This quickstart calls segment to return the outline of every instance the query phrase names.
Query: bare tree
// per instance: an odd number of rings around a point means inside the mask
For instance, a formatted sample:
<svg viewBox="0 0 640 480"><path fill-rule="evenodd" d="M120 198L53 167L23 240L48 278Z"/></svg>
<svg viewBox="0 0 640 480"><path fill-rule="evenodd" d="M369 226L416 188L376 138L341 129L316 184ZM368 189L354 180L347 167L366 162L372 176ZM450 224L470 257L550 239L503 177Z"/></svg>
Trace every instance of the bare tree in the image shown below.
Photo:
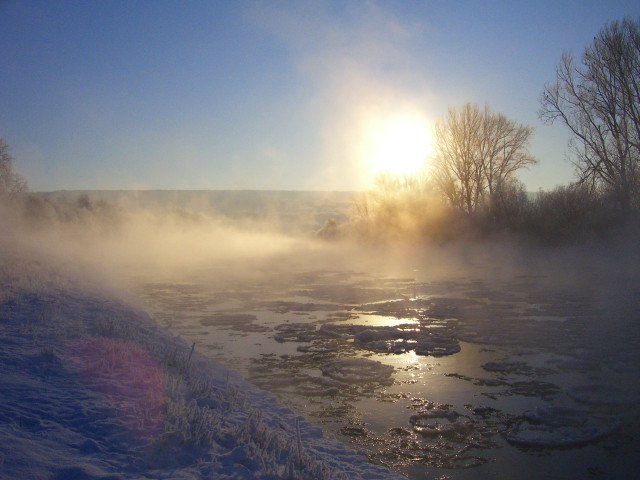
<svg viewBox="0 0 640 480"><path fill-rule="evenodd" d="M450 106L446 118L437 121L435 127L436 151L436 159L434 176L436 183L452 205L471 213L477 206L482 193L485 188L485 178L482 171L482 164L479 156L482 125L482 116L477 106L467 103L458 110Z"/></svg>
<svg viewBox="0 0 640 480"><path fill-rule="evenodd" d="M517 123L516 121L508 119L504 114L490 112L489 107L485 107L482 136L482 168L486 181L489 194L492 198L497 194L499 190L513 179L517 171L536 163L536 159L528 151L529 142L534 130L531 126Z"/></svg>
<svg viewBox="0 0 640 480"><path fill-rule="evenodd" d="M482 111L476 104L467 103L458 109L450 107L447 116L436 123L435 131L436 145L436 159L434 173L435 182L452 205L471 213L488 197L493 199L502 190L502 186L510 182L518 170L537 162L527 149L534 128L516 122L499 113L493 113L487 105Z"/></svg>
<svg viewBox="0 0 640 480"><path fill-rule="evenodd" d="M26 189L26 182L22 176L13 171L13 159L9 152L9 146L4 139L0 139L0 196L8 194L10 195L27 190Z"/></svg>
<svg viewBox="0 0 640 480"><path fill-rule="evenodd" d="M574 137L570 143L580 182L586 182L607 187L615 196L622 211L628 211L633 205L638 206L640 196L640 22L626 19L607 23L583 53L581 62L577 65L570 52L564 52L556 70L556 82L545 85L541 100L540 118L551 124L559 120L570 130Z"/></svg>

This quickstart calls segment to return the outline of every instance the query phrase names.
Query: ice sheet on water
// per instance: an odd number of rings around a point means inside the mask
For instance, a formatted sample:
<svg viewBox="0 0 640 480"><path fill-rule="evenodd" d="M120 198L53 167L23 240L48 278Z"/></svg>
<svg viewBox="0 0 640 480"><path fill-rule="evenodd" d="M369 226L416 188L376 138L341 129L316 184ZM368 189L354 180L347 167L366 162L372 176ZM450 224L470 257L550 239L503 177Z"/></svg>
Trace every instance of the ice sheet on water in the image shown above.
<svg viewBox="0 0 640 480"><path fill-rule="evenodd" d="M530 377L538 377L554 373L554 371L548 368L531 366L524 362L502 361L491 361L480 365L483 369L489 372L493 372L500 375L518 375Z"/></svg>
<svg viewBox="0 0 640 480"><path fill-rule="evenodd" d="M434 356L442 356L451 355L460 352L461 348L459 344L456 340L444 335L429 333L429 334L416 337L416 345L414 350L417 355Z"/></svg>
<svg viewBox="0 0 640 480"><path fill-rule="evenodd" d="M426 409L421 410L420 412L411 416L409 420L414 427L423 427L432 424L432 420L437 419L443 419L453 423L460 415L456 410L452 410L450 405L436 404L429 402Z"/></svg>
<svg viewBox="0 0 640 480"><path fill-rule="evenodd" d="M273 376L258 377L252 378L252 383L262 388L268 389L270 392L279 393L292 393L309 397L318 397L335 395L339 391L337 382L330 378L299 374L294 374L284 377L277 378Z"/></svg>
<svg viewBox="0 0 640 480"><path fill-rule="evenodd" d="M408 438L399 445L398 455L409 459L415 456L428 456L432 462L442 468L471 468L486 464L490 460L484 452L501 447L496 438L501 430L500 414L497 410L479 407L476 412L471 405L464 406L469 413L455 409L453 405L434 402L423 398L413 398L411 407L418 411L409 417L410 430L402 428L387 432L392 436L404 436Z"/></svg>
<svg viewBox="0 0 640 480"><path fill-rule="evenodd" d="M385 316L394 316L395 318L412 319L422 315L426 311L433 307L432 301L424 299L396 299L398 300L383 301L361 305L358 310L367 312L371 312L376 315Z"/></svg>
<svg viewBox="0 0 640 480"><path fill-rule="evenodd" d="M199 322L204 327L213 326L222 329L227 329L234 330L246 333L249 332L259 332L270 331L269 327L262 325L256 324L257 317L252 314L235 313L233 314L223 314L220 313L202 318Z"/></svg>
<svg viewBox="0 0 640 480"><path fill-rule="evenodd" d="M298 342L308 342L317 338L316 326L314 324L306 323L286 323L275 326L276 333L273 338L280 343L293 341Z"/></svg>
<svg viewBox="0 0 640 480"><path fill-rule="evenodd" d="M333 354L339 350L339 343L334 339L319 339L308 345L299 345L296 350L299 352L304 353L323 355L328 355Z"/></svg>
<svg viewBox="0 0 640 480"><path fill-rule="evenodd" d="M351 337L364 329L369 328L365 325L342 324L330 323L325 323L320 326L319 331L325 335L337 338L347 337Z"/></svg>
<svg viewBox="0 0 640 480"><path fill-rule="evenodd" d="M383 364L380 362L362 358L347 358L334 360L321 368L323 375L343 383L351 383L360 384L373 383L388 384L393 382L391 376L394 370L392 366Z"/></svg>
<svg viewBox="0 0 640 480"><path fill-rule="evenodd" d="M342 310L342 306L338 304L289 301L280 300L278 301L272 301L264 302L263 306L275 313L285 314L286 313L308 313L320 311L325 311L332 312Z"/></svg>
<svg viewBox="0 0 640 480"><path fill-rule="evenodd" d="M460 346L457 340L445 334L432 331L417 324L403 324L392 326L343 325L327 323L320 326L320 332L336 337L353 338L354 344L371 351L382 353L392 353L397 354L412 351L419 355L430 356L442 356L454 354L460 351Z"/></svg>
<svg viewBox="0 0 640 480"><path fill-rule="evenodd" d="M538 408L532 411L525 412L522 420L515 425L506 435L507 441L515 445L539 447L556 448L579 446L598 440L614 432L620 425L621 421L618 416L604 413L589 412L565 407L554 407Z"/></svg>
<svg viewBox="0 0 640 480"><path fill-rule="evenodd" d="M589 384L585 385L581 385L568 388L566 393L573 399L578 402L589 404L612 405L623 405L632 403L637 400L637 394L626 390L623 390L613 385L601 384Z"/></svg>

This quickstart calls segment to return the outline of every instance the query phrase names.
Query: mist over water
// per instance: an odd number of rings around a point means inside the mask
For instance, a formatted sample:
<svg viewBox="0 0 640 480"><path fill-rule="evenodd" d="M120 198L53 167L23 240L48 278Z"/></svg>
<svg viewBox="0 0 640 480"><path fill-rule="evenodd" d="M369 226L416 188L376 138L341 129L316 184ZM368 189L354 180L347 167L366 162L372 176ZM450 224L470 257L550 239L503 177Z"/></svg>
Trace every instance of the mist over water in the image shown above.
<svg viewBox="0 0 640 480"><path fill-rule="evenodd" d="M371 460L417 479L429 474L441 478L538 478L541 474L565 479L627 477L637 470L640 439L639 383L640 355L640 287L638 254L630 238L558 248L537 248L508 241L422 243L409 239L391 244L362 242L347 236L331 240L316 234L333 221L347 223L352 206L350 193L330 192L60 192L32 195L2 213L8 227L2 237L3 249L29 250L92 278L88 283L115 290L147 309L158 323L194 343L195 348L238 370L242 375L323 428L325 433L366 452Z"/></svg>

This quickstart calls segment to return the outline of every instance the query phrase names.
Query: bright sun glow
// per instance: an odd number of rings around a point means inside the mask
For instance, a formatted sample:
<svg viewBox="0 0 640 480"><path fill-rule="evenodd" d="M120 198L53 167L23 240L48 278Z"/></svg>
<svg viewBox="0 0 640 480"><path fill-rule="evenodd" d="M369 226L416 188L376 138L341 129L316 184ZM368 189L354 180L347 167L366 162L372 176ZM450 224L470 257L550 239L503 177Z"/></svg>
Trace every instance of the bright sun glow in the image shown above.
<svg viewBox="0 0 640 480"><path fill-rule="evenodd" d="M417 115L399 115L383 118L377 118L371 121L367 129L365 143L362 153L362 158L374 175L380 172L388 172L396 174L413 174L422 168L432 149L432 134L430 124L424 117Z"/></svg>

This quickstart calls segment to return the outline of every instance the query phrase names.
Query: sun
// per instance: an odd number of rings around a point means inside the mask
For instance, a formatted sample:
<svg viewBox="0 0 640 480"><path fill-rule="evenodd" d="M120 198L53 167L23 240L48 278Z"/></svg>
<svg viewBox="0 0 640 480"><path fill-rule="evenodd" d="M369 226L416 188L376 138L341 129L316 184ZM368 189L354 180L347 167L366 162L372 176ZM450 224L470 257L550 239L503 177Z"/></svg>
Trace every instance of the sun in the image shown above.
<svg viewBox="0 0 640 480"><path fill-rule="evenodd" d="M402 175L415 173L422 169L432 149L432 131L430 123L423 116L415 114L411 115L404 114L402 115L394 115L383 118L378 117L370 121L367 130L365 144L362 152L363 160L368 166L373 175L383 172Z"/></svg>

